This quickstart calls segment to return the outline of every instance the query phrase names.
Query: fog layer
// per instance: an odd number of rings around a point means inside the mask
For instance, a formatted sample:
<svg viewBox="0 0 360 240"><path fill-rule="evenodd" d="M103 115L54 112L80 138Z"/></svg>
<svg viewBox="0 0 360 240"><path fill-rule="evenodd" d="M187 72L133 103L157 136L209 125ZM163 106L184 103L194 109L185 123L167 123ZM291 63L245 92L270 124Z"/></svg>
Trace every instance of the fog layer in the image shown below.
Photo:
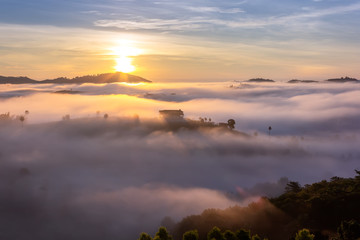
<svg viewBox="0 0 360 240"><path fill-rule="evenodd" d="M9 239L75 239L135 239L142 230L153 233L166 215L176 220L191 214L197 214L207 208L224 208L237 204L244 205L262 195L274 196L280 193L287 180L283 177L305 184L334 176L351 177L355 168L359 169L360 151L359 147L360 91L358 84L311 84L307 85L271 84L250 84L205 83L196 85L167 85L131 86L116 84L100 85L56 86L56 90L68 89L77 90L80 94L59 94L51 93L52 86L6 86L1 87L0 114L10 112L14 120L2 120L0 128L0 227L0 236ZM183 109L187 118L207 117L216 122L226 122L230 117L236 121L236 132L216 128L184 129L169 131L166 125L157 115L160 109ZM25 115L24 124L15 119L15 115ZM61 120L65 115L69 115L70 120ZM269 136L268 126L273 126Z"/></svg>

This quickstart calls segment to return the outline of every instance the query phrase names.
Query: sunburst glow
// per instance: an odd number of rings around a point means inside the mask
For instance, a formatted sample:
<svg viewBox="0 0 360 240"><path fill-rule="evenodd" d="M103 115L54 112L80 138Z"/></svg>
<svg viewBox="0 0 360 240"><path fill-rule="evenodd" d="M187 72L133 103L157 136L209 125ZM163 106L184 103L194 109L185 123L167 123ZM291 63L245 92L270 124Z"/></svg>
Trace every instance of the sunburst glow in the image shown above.
<svg viewBox="0 0 360 240"><path fill-rule="evenodd" d="M132 59L128 57L120 57L115 59L116 63L116 66L114 67L117 72L122 72L127 73L135 71L135 69L136 69L134 65L132 65Z"/></svg>
<svg viewBox="0 0 360 240"><path fill-rule="evenodd" d="M114 67L115 71L127 73L132 72L136 70L136 68L133 64L133 57L137 56L142 52L140 49L130 46L125 45L127 44L123 44L122 46L114 48L113 50L113 54L114 54L116 58L115 59L116 64Z"/></svg>

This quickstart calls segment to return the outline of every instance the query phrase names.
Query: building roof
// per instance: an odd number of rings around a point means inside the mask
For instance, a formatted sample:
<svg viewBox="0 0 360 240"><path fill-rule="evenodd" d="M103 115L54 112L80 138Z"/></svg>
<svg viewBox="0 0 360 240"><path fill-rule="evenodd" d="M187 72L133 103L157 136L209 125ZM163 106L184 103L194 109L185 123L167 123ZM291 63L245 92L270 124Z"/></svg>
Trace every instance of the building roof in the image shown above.
<svg viewBox="0 0 360 240"><path fill-rule="evenodd" d="M180 109L178 110L160 110L159 112L162 116L167 117L184 117L184 114L182 110Z"/></svg>

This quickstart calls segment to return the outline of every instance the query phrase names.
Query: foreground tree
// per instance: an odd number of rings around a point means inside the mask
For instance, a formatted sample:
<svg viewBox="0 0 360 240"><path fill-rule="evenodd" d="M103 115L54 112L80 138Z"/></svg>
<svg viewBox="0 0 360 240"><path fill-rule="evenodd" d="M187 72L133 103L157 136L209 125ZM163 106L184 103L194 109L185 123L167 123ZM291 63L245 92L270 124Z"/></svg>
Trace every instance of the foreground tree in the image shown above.
<svg viewBox="0 0 360 240"><path fill-rule="evenodd" d="M311 232L307 229L301 229L303 230L299 230L298 234L297 232L296 235L295 240L312 240L314 239L314 235L310 233Z"/></svg>
<svg viewBox="0 0 360 240"><path fill-rule="evenodd" d="M199 235L197 230L193 230L191 231L185 232L183 235L183 240L199 240Z"/></svg>
<svg viewBox="0 0 360 240"><path fill-rule="evenodd" d="M242 229L238 231L237 230L236 235L239 240L251 240L250 231L247 231L243 229Z"/></svg>
<svg viewBox="0 0 360 240"><path fill-rule="evenodd" d="M150 235L146 233L141 233L139 239L137 240L152 240L152 239Z"/></svg>
<svg viewBox="0 0 360 240"><path fill-rule="evenodd" d="M285 188L286 193L287 192L290 192L297 193L301 191L302 189L301 185L297 182L293 181L290 181Z"/></svg>
<svg viewBox="0 0 360 240"><path fill-rule="evenodd" d="M360 225L357 221L353 220L349 221L342 221L340 226L338 229L338 233L340 237L340 240L351 240L360 239Z"/></svg>
<svg viewBox="0 0 360 240"><path fill-rule="evenodd" d="M251 240L261 240L261 239L257 234L253 236L252 236Z"/></svg>
<svg viewBox="0 0 360 240"><path fill-rule="evenodd" d="M219 240L225 240L225 239L222 233L221 234L221 230L217 227L215 227L208 233L207 238L209 240L214 240L212 239Z"/></svg>
<svg viewBox="0 0 360 240"><path fill-rule="evenodd" d="M230 231L231 230L226 230L224 234L224 236L225 240L237 240L237 238L234 232Z"/></svg>
<svg viewBox="0 0 360 240"><path fill-rule="evenodd" d="M160 227L154 238L154 240L173 240L171 234L170 236L166 228L164 227Z"/></svg>

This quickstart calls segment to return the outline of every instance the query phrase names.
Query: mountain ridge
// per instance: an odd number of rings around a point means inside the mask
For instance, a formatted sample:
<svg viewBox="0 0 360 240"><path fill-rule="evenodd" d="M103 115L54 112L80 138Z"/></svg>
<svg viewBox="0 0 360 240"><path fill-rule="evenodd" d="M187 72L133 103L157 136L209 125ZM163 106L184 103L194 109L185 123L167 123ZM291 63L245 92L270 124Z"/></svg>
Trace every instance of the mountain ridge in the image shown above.
<svg viewBox="0 0 360 240"><path fill-rule="evenodd" d="M149 83L153 82L141 77L125 73L119 72L113 73L105 73L94 75L88 75L72 78L61 77L53 79L37 80L32 79L25 76L16 77L12 77L0 76L0 84L74 84L93 83L97 84L108 83L122 82L131 83L139 83L144 82Z"/></svg>

